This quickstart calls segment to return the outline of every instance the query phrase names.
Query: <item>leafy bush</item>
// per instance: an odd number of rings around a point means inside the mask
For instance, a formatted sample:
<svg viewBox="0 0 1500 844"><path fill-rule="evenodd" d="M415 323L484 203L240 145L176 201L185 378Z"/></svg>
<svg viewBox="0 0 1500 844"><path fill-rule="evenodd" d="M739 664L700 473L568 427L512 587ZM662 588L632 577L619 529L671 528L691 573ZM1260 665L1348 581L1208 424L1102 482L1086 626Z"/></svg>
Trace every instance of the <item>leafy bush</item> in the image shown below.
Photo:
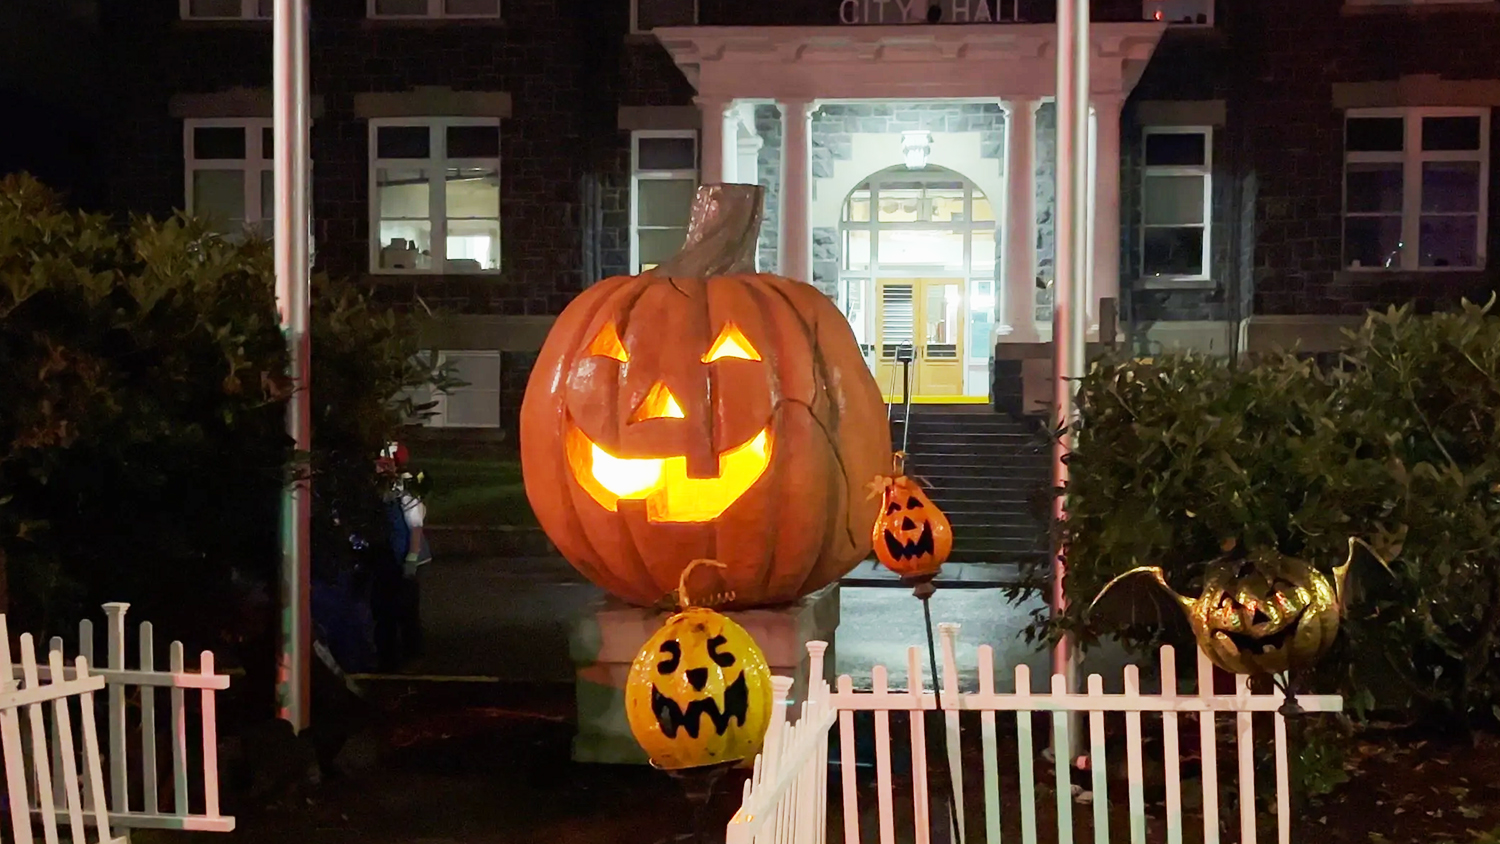
<svg viewBox="0 0 1500 844"><path fill-rule="evenodd" d="M7 565L14 629L65 633L79 616L94 616L101 600L130 600L144 617L191 644L213 645L248 635L235 595L248 585L269 589L279 562L279 499L289 464L310 465L315 477L319 549L336 548L347 530L331 526L331 505L341 501L344 519L366 517L356 502L378 495L372 459L412 408L395 406L390 397L431 377L416 355L415 331L408 320L381 309L351 286L320 277L314 281L313 327L314 454L295 462L284 424L287 356L275 309L272 261L267 243L231 243L186 218L134 220L125 228L108 218L66 211L55 194L27 176L0 180L0 544Z"/></svg>
<svg viewBox="0 0 1500 844"><path fill-rule="evenodd" d="M1085 609L1107 580L1137 565L1161 565L1178 591L1195 595L1204 564L1230 549L1270 547L1328 568L1343 561L1348 537L1359 536L1395 554L1392 578L1376 572L1360 579L1368 594L1354 605L1337 649L1320 665L1320 684L1340 683L1361 708L1379 698L1398 707L1415 703L1419 715L1465 722L1498 701L1500 682L1495 666L1500 624L1500 320L1470 304L1460 313L1418 318L1404 309L1370 316L1340 367L1326 369L1291 356L1277 356L1249 366L1189 355L1102 363L1083 380L1067 498L1070 516L1062 530L1070 549L1067 614L1032 628L1052 636L1071 630L1087 644L1101 632L1086 624ZM1152 630L1121 630L1131 643L1152 641Z"/></svg>

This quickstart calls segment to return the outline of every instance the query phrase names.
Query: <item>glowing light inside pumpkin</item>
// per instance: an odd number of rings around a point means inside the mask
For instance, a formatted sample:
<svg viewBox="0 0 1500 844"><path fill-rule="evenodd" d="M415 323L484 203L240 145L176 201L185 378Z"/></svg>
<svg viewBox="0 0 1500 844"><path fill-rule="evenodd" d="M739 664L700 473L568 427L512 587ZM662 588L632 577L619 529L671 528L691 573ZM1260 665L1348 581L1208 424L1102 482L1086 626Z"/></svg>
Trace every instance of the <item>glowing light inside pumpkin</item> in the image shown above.
<svg viewBox="0 0 1500 844"><path fill-rule="evenodd" d="M620 362L629 362L628 354L624 348L615 325L611 322L605 325L591 343L587 354L611 358Z"/></svg>
<svg viewBox="0 0 1500 844"><path fill-rule="evenodd" d="M755 348L735 324L727 323L709 350L702 358L702 362L709 363L726 358L732 358L756 361L763 360Z"/></svg>
<svg viewBox="0 0 1500 844"><path fill-rule="evenodd" d="M599 505L612 512L617 511L621 500L644 500L648 522L705 522L715 520L757 482L770 464L772 441L769 429L763 429L749 441L719 454L719 475L709 478L689 478L686 456L659 458L621 458L608 452L575 427L570 426L567 438L568 461L578 482Z"/></svg>
<svg viewBox="0 0 1500 844"><path fill-rule="evenodd" d="M635 423L651 419L665 418L684 419L685 415L679 403L664 383L657 381L633 413L629 421Z"/></svg>

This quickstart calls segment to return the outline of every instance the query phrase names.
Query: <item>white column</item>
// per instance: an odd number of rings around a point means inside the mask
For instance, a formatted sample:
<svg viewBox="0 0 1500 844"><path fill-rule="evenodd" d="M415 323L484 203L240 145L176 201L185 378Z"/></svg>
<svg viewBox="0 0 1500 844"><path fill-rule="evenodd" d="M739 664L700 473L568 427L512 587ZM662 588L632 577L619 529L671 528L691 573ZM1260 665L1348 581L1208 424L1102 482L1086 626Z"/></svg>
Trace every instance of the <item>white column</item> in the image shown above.
<svg viewBox="0 0 1500 844"><path fill-rule="evenodd" d="M734 161L737 154L737 133L730 134L726 131L733 103L730 99L700 95L694 100L701 113L700 146L701 166L700 183L705 185L718 184L726 181L726 175L732 179L735 167Z"/></svg>
<svg viewBox="0 0 1500 844"><path fill-rule="evenodd" d="M1035 323L1036 292L1035 279L1036 258L1035 165L1036 130L1034 117L1039 102L1033 98L1010 101L1006 129L1006 197L1003 240L1004 267L1003 292L997 303L1004 311L997 314L996 322L1009 326L1008 342L1035 342L1039 339Z"/></svg>
<svg viewBox="0 0 1500 844"><path fill-rule="evenodd" d="M811 166L811 148L810 127L813 104L807 100L787 100L779 103L782 114L783 130L782 192L780 199L780 234L778 248L781 276L810 283L812 279L810 218Z"/></svg>
<svg viewBox="0 0 1500 844"><path fill-rule="evenodd" d="M1119 314L1121 250L1120 191L1120 123L1123 97L1117 96L1095 97L1095 143L1093 212L1092 289L1089 299L1089 313L1090 333L1097 336L1099 328L1100 300L1115 298ZM1098 338L1109 341L1115 338Z"/></svg>

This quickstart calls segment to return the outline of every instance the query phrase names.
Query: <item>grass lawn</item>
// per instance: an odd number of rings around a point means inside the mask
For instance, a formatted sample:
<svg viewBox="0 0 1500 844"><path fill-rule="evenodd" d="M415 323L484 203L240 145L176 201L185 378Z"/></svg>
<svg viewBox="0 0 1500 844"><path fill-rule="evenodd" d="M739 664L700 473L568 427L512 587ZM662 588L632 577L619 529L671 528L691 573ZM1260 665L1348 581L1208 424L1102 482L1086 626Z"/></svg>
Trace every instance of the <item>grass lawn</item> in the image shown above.
<svg viewBox="0 0 1500 844"><path fill-rule="evenodd" d="M525 495L518 458L472 457L430 457L422 459L418 465L431 477L431 490L426 500L428 508L428 523L435 526L492 525L536 526L536 521Z"/></svg>

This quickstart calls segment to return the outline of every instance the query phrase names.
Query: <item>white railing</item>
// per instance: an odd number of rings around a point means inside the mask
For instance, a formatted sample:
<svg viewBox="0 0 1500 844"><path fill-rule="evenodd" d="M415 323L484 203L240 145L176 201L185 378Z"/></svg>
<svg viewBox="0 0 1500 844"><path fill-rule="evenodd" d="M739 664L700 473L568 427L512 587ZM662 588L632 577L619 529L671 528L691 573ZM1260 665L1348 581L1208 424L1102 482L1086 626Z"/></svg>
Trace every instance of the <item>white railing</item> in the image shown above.
<svg viewBox="0 0 1500 844"><path fill-rule="evenodd" d="M107 620L104 668L95 660L95 633L91 620L80 621L77 663L90 665L89 674L101 680L108 691L107 721L109 778L109 820L113 827L214 832L231 832L236 820L220 813L216 694L229 686L229 676L216 673L213 652L205 650L200 655L196 672L187 668L183 644L174 640L167 649L167 670L156 669L156 645L150 621L139 625L139 658L136 668L127 667L125 615L129 604L113 603L103 605ZM163 809L161 795L164 784L158 774L158 689L167 690L171 768L170 809ZM188 692L199 695L199 723L196 738L202 757L190 762ZM141 793L139 806L131 805L130 739L137 739ZM59 637L49 642L49 661L62 662L64 643ZM138 698L138 735L133 736L127 706ZM202 807L192 807L191 786L196 780L202 783ZM31 803L32 811L47 815L41 808L48 800ZM64 679L75 677L79 669L62 668ZM41 679L52 679L52 670L40 669ZM4 674L20 679L20 668ZM54 800L54 812L62 812L64 807Z"/></svg>
<svg viewBox="0 0 1500 844"><path fill-rule="evenodd" d="M1203 842L1220 842L1220 802L1217 727L1219 716L1231 717L1235 746L1240 842L1257 842L1254 713L1268 713L1273 720L1275 799L1278 842L1290 844L1291 814L1286 722L1278 711L1285 699L1278 693L1252 694L1246 679L1238 678L1234 695L1215 695L1212 665L1198 653L1196 692L1181 694L1174 650L1168 645L1160 651L1160 691L1142 693L1138 666L1124 668L1122 694L1104 694L1101 675L1089 675L1085 693L1069 693L1061 676L1053 676L1049 694L1034 694L1028 666L1014 666L1014 693L996 693L993 651L988 645L978 648L978 692L959 694L956 656L958 625L942 624L942 697L951 781L958 818L964 818L959 713L979 712L984 798L984 842L1001 842L1001 788L997 712L1015 712L1019 826L1023 844L1038 842L1033 712L1052 712L1053 746L1073 748L1072 721L1086 713L1095 842L1108 844L1110 809L1104 714L1121 713L1125 723L1125 771L1130 842L1146 844L1147 834L1142 713L1160 713L1166 841L1181 844L1184 837L1182 758L1179 714L1197 715ZM837 691L828 692L826 683L815 683L801 721L789 728L781 711L773 715L765 749L745 790L745 801L728 826L728 844L823 844L827 835L827 773L824 768L832 720L838 720L843 831L846 844L861 842L854 713L868 710L873 716L878 839L883 844L897 841L890 713L938 710L937 694L924 688L923 662L915 646L908 651L908 689L890 691L886 667L874 666L871 691L855 691L848 674L839 678ZM909 718L913 833L916 844L932 842L924 717ZM1074 792L1067 760L1054 765L1058 841L1073 841ZM1308 712L1341 712L1343 699L1336 695L1308 695L1296 700ZM823 642L809 643L811 678L821 677ZM961 841L969 841L976 830L960 829Z"/></svg>
<svg viewBox="0 0 1500 844"><path fill-rule="evenodd" d="M113 836L105 806L102 764L95 720L94 693L105 688L105 678L90 673L86 659L78 657L69 679L59 650L48 653L48 668L39 668L32 636L24 633L19 639L21 665L13 662L5 616L0 614L0 643L4 644L0 665L0 736L11 830L10 840L19 844L30 844L33 840L32 806L53 805L58 810L40 813L43 840L49 844L59 841L58 818L65 817L71 842L89 844L86 827L94 826L93 841L102 844L125 844L126 838ZM71 701L78 700L78 740L76 744ZM20 719L24 707L26 722Z"/></svg>

